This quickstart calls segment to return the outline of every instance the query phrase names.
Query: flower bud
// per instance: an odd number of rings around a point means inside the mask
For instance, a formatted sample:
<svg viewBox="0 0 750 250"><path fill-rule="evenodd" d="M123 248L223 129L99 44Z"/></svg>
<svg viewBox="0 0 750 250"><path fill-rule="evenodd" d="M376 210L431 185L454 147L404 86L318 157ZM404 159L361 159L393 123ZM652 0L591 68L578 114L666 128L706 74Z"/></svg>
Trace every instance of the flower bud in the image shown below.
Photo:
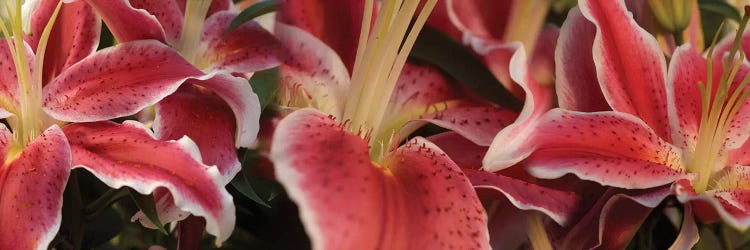
<svg viewBox="0 0 750 250"><path fill-rule="evenodd" d="M693 1L689 0L647 0L649 6L656 19L662 28L669 32L674 33L681 32L689 25L691 16L691 10Z"/></svg>

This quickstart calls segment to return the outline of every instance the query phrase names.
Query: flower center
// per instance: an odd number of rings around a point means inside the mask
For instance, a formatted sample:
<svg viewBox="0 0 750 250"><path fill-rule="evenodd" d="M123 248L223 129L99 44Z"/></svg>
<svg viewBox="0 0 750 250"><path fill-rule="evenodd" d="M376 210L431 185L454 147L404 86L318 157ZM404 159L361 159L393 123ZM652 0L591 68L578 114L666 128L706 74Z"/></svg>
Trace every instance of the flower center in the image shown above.
<svg viewBox="0 0 750 250"><path fill-rule="evenodd" d="M0 30L5 38L15 66L19 90L19 103L18 107L10 100L0 100L2 107L16 116L17 120L10 123L13 130L15 144L13 148L18 152L30 142L41 134L46 116L42 108L42 69L46 47L50 32L62 5L60 1L41 34L36 54L33 58L27 58L27 53L23 39L23 21L22 8L23 0L6 1L4 7L8 21L0 19ZM34 64L33 69L28 65L31 59Z"/></svg>
<svg viewBox="0 0 750 250"><path fill-rule="evenodd" d="M193 65L200 66L201 61L199 57L201 51L200 42L200 36L201 36L206 15L211 4L211 0L188 0L186 4L185 14L182 31L177 45L177 49L184 58Z"/></svg>
<svg viewBox="0 0 750 250"><path fill-rule="evenodd" d="M723 149L726 142L726 137L733 119L750 93L750 88L746 88L750 80L750 74L746 75L739 83L735 83L735 77L745 59L745 55L742 51L741 44L742 35L750 17L747 12L749 5L739 27L733 44L726 60L722 66L722 73L719 81L714 87L713 76L713 56L714 46L711 47L707 56L707 80L706 84L698 82L702 96L702 112L696 146L688 161L688 171L698 174L694 184L697 192L702 192L707 189L713 173L717 167L723 166L726 159ZM714 37L714 44L718 38Z"/></svg>
<svg viewBox="0 0 750 250"><path fill-rule="evenodd" d="M350 132L370 131L362 135L377 135L386 131L382 131L381 124L392 93L402 69L418 35L435 5L438 0L427 0L410 29L409 26L420 4L421 0L382 0L382 4L371 31L372 13L374 5L373 0L366 0L365 9L356 57L352 75L350 92L345 107L343 119L351 121ZM381 158L391 142L370 140L370 156L376 160ZM381 138L377 136L373 138Z"/></svg>

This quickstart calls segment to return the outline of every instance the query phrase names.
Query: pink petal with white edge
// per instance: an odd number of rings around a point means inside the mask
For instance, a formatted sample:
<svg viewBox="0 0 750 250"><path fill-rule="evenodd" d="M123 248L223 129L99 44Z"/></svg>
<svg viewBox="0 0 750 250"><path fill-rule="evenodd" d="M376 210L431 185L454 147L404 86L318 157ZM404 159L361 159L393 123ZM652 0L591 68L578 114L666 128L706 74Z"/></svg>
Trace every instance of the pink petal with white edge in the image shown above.
<svg viewBox="0 0 750 250"><path fill-rule="evenodd" d="M133 8L128 0L85 0L93 7L94 7L114 36L121 43L138 40L152 39L157 40L162 42L166 42L164 30L156 17L147 12L146 10Z"/></svg>
<svg viewBox="0 0 750 250"><path fill-rule="evenodd" d="M594 181L604 185L626 188L646 188L664 185L686 176L681 170L681 150L662 140L638 118L620 112L610 112L584 113L556 109L550 111L527 128L527 136L511 141L498 141L505 143L501 151L494 152L493 164L503 167L508 164L515 164L518 159L526 159L525 164L529 172L536 177L548 179L557 178L569 173L574 174L582 179Z"/></svg>
<svg viewBox="0 0 750 250"><path fill-rule="evenodd" d="M501 130L494 138L489 150L483 161L483 169L493 172L510 166L522 160L528 155L516 155L511 159L507 158L509 155L507 151L515 148L507 145L522 144L532 131L532 124L542 115L552 107L553 103L553 95L552 90L546 87L539 85L529 74L525 51L517 46L515 52L511 58L509 67L511 76L515 82L519 84L523 89L526 95L523 108L519 116L514 123Z"/></svg>
<svg viewBox="0 0 750 250"><path fill-rule="evenodd" d="M518 116L518 114L510 110L488 106L475 106L471 107L452 107L422 116L419 120L429 122L452 131L455 131L479 146L490 146L494 137L499 131L515 121Z"/></svg>
<svg viewBox="0 0 750 250"><path fill-rule="evenodd" d="M674 191L679 201L685 203L702 203L709 206L696 207L696 214L702 219L712 219L706 216L700 217L702 215L707 215L716 214L727 224L739 230L745 230L750 228L750 190L744 189L748 182L748 176L750 176L750 166L738 165L733 165L723 169L721 173L716 173L717 179L715 180L717 187L702 193L696 193L690 183L684 181L674 185ZM707 209L712 211L702 211ZM739 187L734 186L739 185Z"/></svg>
<svg viewBox="0 0 750 250"><path fill-rule="evenodd" d="M666 65L664 56L655 38L645 30L639 27L626 9L623 1L599 0L586 0L579 3L581 13L597 27L597 32L594 41L593 56L597 71L598 80L603 90L605 98L614 110L632 114L644 120L661 137L671 140L667 114L667 108L665 84L666 78Z"/></svg>
<svg viewBox="0 0 750 250"><path fill-rule="evenodd" d="M315 37L334 50L349 71L353 69L362 21L364 14L365 2L357 0L286 0L278 13L277 20L288 25L295 26L311 34ZM376 1L374 9L378 9Z"/></svg>
<svg viewBox="0 0 750 250"><path fill-rule="evenodd" d="M49 83L56 75L95 51L99 43L99 39L101 27L101 22L93 8L83 1L63 4L58 15L51 32L48 40L44 58L43 75L43 84ZM37 10L32 14L31 25L31 32L26 39L35 51L39 51L38 45L40 37L52 14L56 8L58 1L48 0L43 0Z"/></svg>
<svg viewBox="0 0 750 250"><path fill-rule="evenodd" d="M153 128L157 137L162 140L177 140L185 136L191 138L199 147L204 164L217 166L227 184L241 168L235 150L235 139L236 124L233 113L223 100L215 94L186 84L173 94L156 104L156 117Z"/></svg>
<svg viewBox="0 0 750 250"><path fill-rule="evenodd" d="M486 189L502 193L506 198L518 208L524 210L532 210L541 212L553 219L557 223L564 226L568 224L570 217L572 217L578 208L580 197L573 192L559 190L547 187L501 175L500 173L492 173L480 170L462 169L471 182L474 187L478 189Z"/></svg>
<svg viewBox="0 0 750 250"><path fill-rule="evenodd" d="M210 16L205 22L203 32L201 35L201 42L206 43L208 47L203 57L210 66L211 70L218 70L227 71L231 73L236 72L243 72L241 73L253 72L277 66L281 63L283 53L284 53L281 43L269 32L254 21L247 22L237 28L225 36L226 29L237 14L229 11L223 11Z"/></svg>
<svg viewBox="0 0 750 250"><path fill-rule="evenodd" d="M0 249L46 249L57 233L61 222L62 197L71 168L71 152L65 137L59 127L53 126L45 131L42 135L27 145L18 158L6 164L0 168L0 211L4 216L0 217ZM0 145L4 161L12 142L12 134L3 126L0 130Z"/></svg>
<svg viewBox="0 0 750 250"><path fill-rule="evenodd" d="M271 159L276 166L276 176L300 208L301 217L315 249L381 248L386 249L434 249L438 247L475 248L487 248L488 240L484 211L467 179L447 156L435 146L421 139L409 142L385 158L382 163L388 170L377 166L370 161L367 142L348 132L330 116L312 109L303 109L290 114L279 123L272 143Z"/></svg>
<svg viewBox="0 0 750 250"><path fill-rule="evenodd" d="M190 79L185 82L206 88L212 91L224 101L231 109L234 115L237 125L235 144L236 147L254 147L259 129L259 124L261 109L258 97L253 91L247 80L241 77L237 77L224 73L213 72L214 73Z"/></svg>
<svg viewBox="0 0 750 250"><path fill-rule="evenodd" d="M99 51L76 64L60 74L55 80L43 89L43 103L45 111L55 119L64 121L81 122L105 120L134 114L147 106L152 105L166 96L174 92L187 77L203 75L201 71L195 68L172 49L159 42L151 40L144 40L125 43Z"/></svg>
<svg viewBox="0 0 750 250"><path fill-rule="evenodd" d="M597 202L589 211L566 235L561 244L561 249L620 249L625 248L645 220L655 207L659 205L663 199L671 194L669 185L646 190L624 190L612 188L602 195Z"/></svg>
<svg viewBox="0 0 750 250"><path fill-rule="evenodd" d="M160 0L156 1L152 0L129 0L129 2L134 9L143 9L156 18L161 27L164 31L167 43L173 46L177 45L182 31L184 19L184 8L185 10L184 2L180 3L174 0ZM126 17L124 14L122 17Z"/></svg>
<svg viewBox="0 0 750 250"><path fill-rule="evenodd" d="M148 194L159 188L167 188L174 198L174 204L182 210L205 218L207 222L206 231L217 237L215 243L219 244L227 239L232 232L235 222L234 207L231 196L224 188L224 181L217 168L202 164L197 146L187 136L177 141L162 141L155 139L148 129L140 123L128 121L121 125L109 122L87 123L79 123L66 126L64 130L70 142L74 166L85 168L110 187L117 188L128 186L143 194ZM171 221L161 221L166 224Z"/></svg>
<svg viewBox="0 0 750 250"><path fill-rule="evenodd" d="M683 45L676 49L670 62L667 85L668 108L670 112L670 123L672 127L672 136L674 144L686 149L690 149L694 148L698 135L702 110L702 102L700 89L698 83L706 84L707 74L707 62L704 58L688 45Z"/></svg>
<svg viewBox="0 0 750 250"><path fill-rule="evenodd" d="M320 110L338 117L343 116L343 106L346 101L346 95L350 86L350 76L342 61L334 51L312 35L297 27L275 23L275 33L284 46L289 56L282 66L280 72L280 88L282 105L289 105L299 107L307 107L307 103Z"/></svg>
<svg viewBox="0 0 750 250"><path fill-rule="evenodd" d="M559 106L565 109L588 112L612 110L605 99L598 81L592 50L597 27L583 17L578 7L574 7L569 13L561 28L561 32L555 52L555 65L556 81L555 85Z"/></svg>

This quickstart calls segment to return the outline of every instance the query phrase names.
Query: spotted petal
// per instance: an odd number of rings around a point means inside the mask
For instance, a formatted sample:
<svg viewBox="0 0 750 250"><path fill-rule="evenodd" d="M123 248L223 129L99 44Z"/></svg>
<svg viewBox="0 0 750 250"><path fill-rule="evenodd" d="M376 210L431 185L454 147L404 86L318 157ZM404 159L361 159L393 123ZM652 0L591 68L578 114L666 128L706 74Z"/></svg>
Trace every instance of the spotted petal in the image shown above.
<svg viewBox="0 0 750 250"><path fill-rule="evenodd" d="M370 161L367 143L359 137L348 132L332 118L316 110L304 109L290 114L279 123L272 143L271 158L275 165L277 178L285 187L290 197L299 206L302 220L315 249L342 249L365 248L400 249L432 249L444 247L487 249L489 240L484 212L473 189L458 167L438 148L421 138L411 140L381 161L382 168Z"/></svg>
<svg viewBox="0 0 750 250"><path fill-rule="evenodd" d="M121 125L109 122L99 122L97 123L78 123L66 126L64 130L69 139L73 156L73 163L75 167L85 168L106 184L114 188L128 186L143 194L149 194L158 189L166 189L173 197L174 204L182 210L206 218L206 232L216 236L217 244L225 241L232 232L235 221L234 208L231 197L225 189L223 179L217 168L202 164L198 148L189 138L185 137L177 141L158 141L142 124L135 122L126 122ZM161 221L166 224L171 221Z"/></svg>
<svg viewBox="0 0 750 250"><path fill-rule="evenodd" d="M646 188L664 185L685 177L681 169L681 151L677 148L661 139L640 120L632 116L617 112L583 113L556 109L547 113L536 122L530 125L528 136L519 138L513 141L505 141L505 147L495 152L490 165L485 160L485 168L494 166L503 167L509 164L514 164L520 159L524 159L530 173L539 178L557 178L569 173L574 174L582 179L595 181L603 185L627 188Z"/></svg>
<svg viewBox="0 0 750 250"><path fill-rule="evenodd" d="M661 203L664 198L671 194L669 185L646 190L624 190L612 188L606 191L581 219L573 226L562 240L561 249L592 249L596 248L609 249L618 249L625 248L652 210Z"/></svg>
<svg viewBox="0 0 750 250"><path fill-rule="evenodd" d="M71 162L70 149L62 132L57 126L50 127L39 137L30 143L26 147L15 160L8 162L7 154L12 143L12 135L3 125L0 129L0 150L2 154L3 165L0 169L0 211L4 216L0 217L0 245L0 249L46 249L57 233L61 222L62 195L70 172Z"/></svg>
<svg viewBox="0 0 750 250"><path fill-rule="evenodd" d="M351 72L353 66L359 39L357 35L360 32L364 10L364 1L347 0L328 0L324 1L320 0L286 0L282 6L278 16L278 20L288 25L296 26L320 40L339 55L346 68Z"/></svg>
<svg viewBox="0 0 750 250"><path fill-rule="evenodd" d="M499 173L494 173L478 170L463 169L475 188L491 190L504 194L508 200L518 208L524 210L534 210L539 211L550 217L557 223L561 225L565 225L569 222L569 218L573 216L576 211L580 197L573 192L563 191L527 182L526 181L505 176Z"/></svg>
<svg viewBox="0 0 750 250"><path fill-rule="evenodd" d="M198 145L204 164L217 166L227 182L241 169L235 150L234 133L236 125L232 111L217 95L195 87L188 85L182 87L176 92L158 103L156 111L156 117L153 127L158 138L164 140L177 140L186 135Z"/></svg>
<svg viewBox="0 0 750 250"><path fill-rule="evenodd" d="M644 120L660 137L671 140L667 114L665 83L666 79L666 63L662 52L655 38L645 30L638 26L626 9L623 1L599 0L586 0L579 3L582 14L596 26L597 30L593 45L593 56L597 71L597 78L604 92L604 96L613 110L632 114Z"/></svg>
<svg viewBox="0 0 750 250"><path fill-rule="evenodd" d="M217 70L224 70L230 72L239 72L246 73L271 68L279 65L281 61L283 53L281 44L276 38L257 23L253 21L244 23L228 34L224 32L231 22L238 14L228 11L223 11L210 16L205 22L203 32L201 36L201 42L206 44L207 48L203 57L210 69Z"/></svg>
<svg viewBox="0 0 750 250"><path fill-rule="evenodd" d="M310 106L338 117L342 117L343 109L350 84L350 78L349 73L336 52L312 35L297 27L275 23L275 33L290 56L281 67L280 86L280 101L285 105L296 107L305 107Z"/></svg>
<svg viewBox="0 0 750 250"><path fill-rule="evenodd" d="M45 53L43 71L43 84L49 83L56 75L95 51L98 45L101 27L101 22L91 6L82 1L63 4L58 15L50 34ZM56 8L58 1L50 0L43 0L38 8L32 15L31 26L31 33L26 39L33 48L37 51L40 37L52 14Z"/></svg>
<svg viewBox="0 0 750 250"><path fill-rule="evenodd" d="M579 8L575 7L570 11L561 28L561 34L555 51L556 79L555 85L558 98L558 103L561 108L578 111L592 112L593 111L605 111L611 109L604 97L597 78L592 49L596 32L596 27L582 15Z"/></svg>
<svg viewBox="0 0 750 250"><path fill-rule="evenodd" d="M172 49L156 41L150 40L145 40L125 43L100 51L76 64L65 71L51 83L43 89L43 103L45 111L54 118L59 120L77 122L105 120L134 114L144 108L155 103L176 90L186 77L202 75L202 72L191 65Z"/></svg>

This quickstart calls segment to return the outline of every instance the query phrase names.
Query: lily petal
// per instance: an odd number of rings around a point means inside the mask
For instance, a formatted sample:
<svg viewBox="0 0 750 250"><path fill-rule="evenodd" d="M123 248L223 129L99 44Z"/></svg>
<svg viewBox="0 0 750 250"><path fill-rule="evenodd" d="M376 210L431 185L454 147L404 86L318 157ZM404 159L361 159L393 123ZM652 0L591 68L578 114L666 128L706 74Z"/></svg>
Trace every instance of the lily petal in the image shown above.
<svg viewBox="0 0 750 250"><path fill-rule="evenodd" d="M522 160L526 155L515 155L513 159L507 159L508 155L506 151L514 147L508 147L508 144L522 143L532 130L530 129L537 119L552 107L553 95L551 89L540 85L529 74L525 51L516 45L516 49L511 59L509 67L512 79L522 87L526 95L521 113L514 123L508 126L495 136L488 152L483 161L484 169L493 172L510 166Z"/></svg>
<svg viewBox="0 0 750 250"><path fill-rule="evenodd" d="M620 249L626 247L641 225L655 207L659 205L663 199L671 194L669 185L646 190L624 190L612 188L607 191L589 211L567 234L562 241L562 249ZM595 231L599 234L591 233Z"/></svg>
<svg viewBox="0 0 750 250"><path fill-rule="evenodd" d="M336 52L340 57L349 72L352 72L358 44L358 36L352 36L360 33L365 6L364 1L348 0L286 0L282 6L277 17L279 21L289 25L295 26L311 34Z"/></svg>
<svg viewBox="0 0 750 250"><path fill-rule="evenodd" d="M188 79L187 83L197 85L208 89L223 99L230 108L234 114L234 118L237 123L237 127L235 143L236 147L244 147L249 148L255 146L257 136L259 129L259 123L261 110L258 96L253 92L252 88L246 79L223 73L214 72L214 73L194 78Z"/></svg>
<svg viewBox="0 0 750 250"><path fill-rule="evenodd" d="M146 127L140 123L128 121L121 125L109 122L87 123L77 123L65 127L64 132L68 136L73 156L73 166L87 169L103 182L113 188L128 186L143 194L149 194L160 188L166 188L174 199L174 204L182 210L205 218L207 223L206 229L208 233L215 235L217 244L226 240L233 230L235 221L234 208L231 195L224 189L224 182L217 168L202 164L197 146L188 138L184 137L177 141L162 141L155 139ZM166 224L171 221L161 221Z"/></svg>
<svg viewBox="0 0 750 250"><path fill-rule="evenodd" d="M699 231L693 215L693 209L691 204L686 204L684 210L683 217L683 221L678 235L674 242L670 247L669 250L676 249L674 250L685 249L692 249L694 245L698 243L699 237Z"/></svg>
<svg viewBox="0 0 750 250"><path fill-rule="evenodd" d="M447 0L446 4L449 16L454 25L463 33L464 39L468 36L477 37L485 39L497 39L498 41L503 38L507 20L515 1L507 0Z"/></svg>
<svg viewBox="0 0 750 250"><path fill-rule="evenodd" d="M350 77L346 68L336 52L312 35L297 27L275 23L275 33L284 46L290 57L285 61L280 70L280 85L281 93L280 97L282 104L298 107L312 106L326 113L339 117L343 116L343 106L346 102L346 97L350 84Z"/></svg>
<svg viewBox="0 0 750 250"><path fill-rule="evenodd" d="M6 118L11 115L10 111L5 109L14 109L19 108L19 101L18 99L20 95L19 85L16 66L12 59L9 44L7 43L8 39L0 39L0 58L4 58L4 60L0 60L0 100L2 104L0 108L0 118ZM28 44L24 43L27 59L29 58L28 67L33 70L34 60L34 52Z"/></svg>
<svg viewBox="0 0 750 250"><path fill-rule="evenodd" d="M612 110L605 99L598 81L592 49L596 32L596 27L582 15L578 7L574 7L569 13L561 28L561 32L555 52L556 91L560 108L577 111L590 112Z"/></svg>
<svg viewBox="0 0 750 250"><path fill-rule="evenodd" d="M493 138L499 131L515 121L518 116L518 114L510 110L488 106L473 106L471 107L450 107L446 109L424 115L419 120L429 122L452 131L455 131L479 146L490 146Z"/></svg>
<svg viewBox="0 0 750 250"><path fill-rule="evenodd" d="M695 213L702 220L711 220L707 222L713 222L715 214L725 223L739 230L745 230L750 228L750 191L741 187L721 187L701 193L696 193L688 182L683 181L674 185L674 189L677 199L683 203L690 203L697 205ZM750 166L734 165L723 170L725 175L716 181L717 183L734 184L738 183L742 185L748 181L747 178L750 174Z"/></svg>
<svg viewBox="0 0 750 250"><path fill-rule="evenodd" d="M683 148L690 149L694 148L698 135L702 110L702 103L700 89L698 85L699 82L706 83L707 77L707 61L697 51L693 49L688 45L683 45L676 49L670 62L667 86L668 107L671 114L675 114L669 117L672 128L672 136L674 144L678 145Z"/></svg>
<svg viewBox="0 0 750 250"><path fill-rule="evenodd" d="M598 0L580 1L580 9L583 15L597 27L597 33L594 40L593 55L594 61L597 68L597 76L606 98L613 110L632 114L642 119L662 138L671 139L667 115L666 93L665 89L666 73L666 63L662 52L655 38L645 30L638 26L626 9L625 5L622 1Z"/></svg>
<svg viewBox="0 0 750 250"><path fill-rule="evenodd" d="M594 181L604 185L626 188L646 188L664 185L685 176L680 169L680 150L660 138L638 118L620 112L607 112L585 113L555 109L546 114L530 127L527 137L519 138L512 142L506 141L505 148L496 152L493 164L502 167L528 157L525 162L529 172L535 177L547 179L557 178L571 172L582 179ZM501 152L504 157L499 157Z"/></svg>
<svg viewBox="0 0 750 250"><path fill-rule="evenodd" d="M98 16L92 7L81 1L63 4L58 15L49 37L45 54L43 70L43 85L49 83L56 75L95 51L98 45L101 27L101 22ZM38 52L38 48L39 39L52 14L56 8L58 1L48 0L44 0L38 8L32 15L31 26L31 33L26 40Z"/></svg>
<svg viewBox="0 0 750 250"><path fill-rule="evenodd" d="M51 83L43 89L44 95L43 103L45 111L55 119L64 121L79 122L105 120L134 114L147 106L152 105L166 96L174 92L187 77L202 75L201 71L195 68L172 49L161 43L151 40L144 40L125 43L100 51L74 65L62 73Z"/></svg>
<svg viewBox="0 0 750 250"><path fill-rule="evenodd" d="M473 189L458 167L437 147L421 138L410 141L384 159L382 168L370 162L367 142L348 132L330 116L312 109L302 109L290 114L279 123L272 143L271 158L275 164L277 177L300 208L301 217L315 249L381 248L386 249L433 249L441 247L472 248L487 248L489 239L484 212Z"/></svg>
<svg viewBox="0 0 750 250"><path fill-rule="evenodd" d="M253 72L277 66L281 63L283 51L281 43L276 38L257 23L253 21L244 23L233 31L225 36L226 29L237 14L229 11L223 11L210 16L205 22L203 32L201 36L201 41L207 44L207 50L203 56L212 70L224 70L230 72L243 72L241 73Z"/></svg>
<svg viewBox="0 0 750 250"><path fill-rule="evenodd" d="M183 26L184 19L185 1L165 0L156 1L140 0L128 0L134 10L128 10L131 11L142 9L155 17L165 34L166 42L170 45L176 46L180 38ZM122 16L117 16L118 18L127 17L127 15L120 15ZM142 27L129 27L132 28L144 28ZM220 1L212 1L216 3ZM152 29L156 27L148 27Z"/></svg>
<svg viewBox="0 0 750 250"><path fill-rule="evenodd" d="M166 38L165 32L157 18L146 11L142 9L133 8L128 0L86 0L86 2L96 9L97 12L115 37L121 43L138 40L154 39L162 42L166 42Z"/></svg>
<svg viewBox="0 0 750 250"><path fill-rule="evenodd" d="M551 218L560 225L567 225L569 222L569 218L573 216L576 211L580 197L573 192L563 191L543 186L517 179L505 176L499 173L492 173L479 170L463 169L475 188L491 190L502 193L513 205L522 210L535 210L543 213Z"/></svg>
<svg viewBox="0 0 750 250"><path fill-rule="evenodd" d="M482 160L488 149L488 147L479 146L473 142L467 139L462 135L453 131L449 131L428 137L427 139L443 150L457 165L463 169L479 169L482 165Z"/></svg>
<svg viewBox="0 0 750 250"><path fill-rule="evenodd" d="M204 164L217 166L225 181L228 182L241 168L235 150L235 144L234 133L236 125L232 111L221 98L214 94L189 85L182 87L176 92L159 102L156 107L156 117L153 128L157 137L162 140L177 140L186 135L198 145Z"/></svg>
<svg viewBox="0 0 750 250"><path fill-rule="evenodd" d="M3 125L0 129L0 149L4 163L0 171L0 213L5 214L0 219L0 249L47 249L59 229L61 221L62 195L71 169L71 153L65 137L59 127L55 126L48 129L39 137L27 145L18 158L9 162L6 157L12 142L12 135Z"/></svg>

